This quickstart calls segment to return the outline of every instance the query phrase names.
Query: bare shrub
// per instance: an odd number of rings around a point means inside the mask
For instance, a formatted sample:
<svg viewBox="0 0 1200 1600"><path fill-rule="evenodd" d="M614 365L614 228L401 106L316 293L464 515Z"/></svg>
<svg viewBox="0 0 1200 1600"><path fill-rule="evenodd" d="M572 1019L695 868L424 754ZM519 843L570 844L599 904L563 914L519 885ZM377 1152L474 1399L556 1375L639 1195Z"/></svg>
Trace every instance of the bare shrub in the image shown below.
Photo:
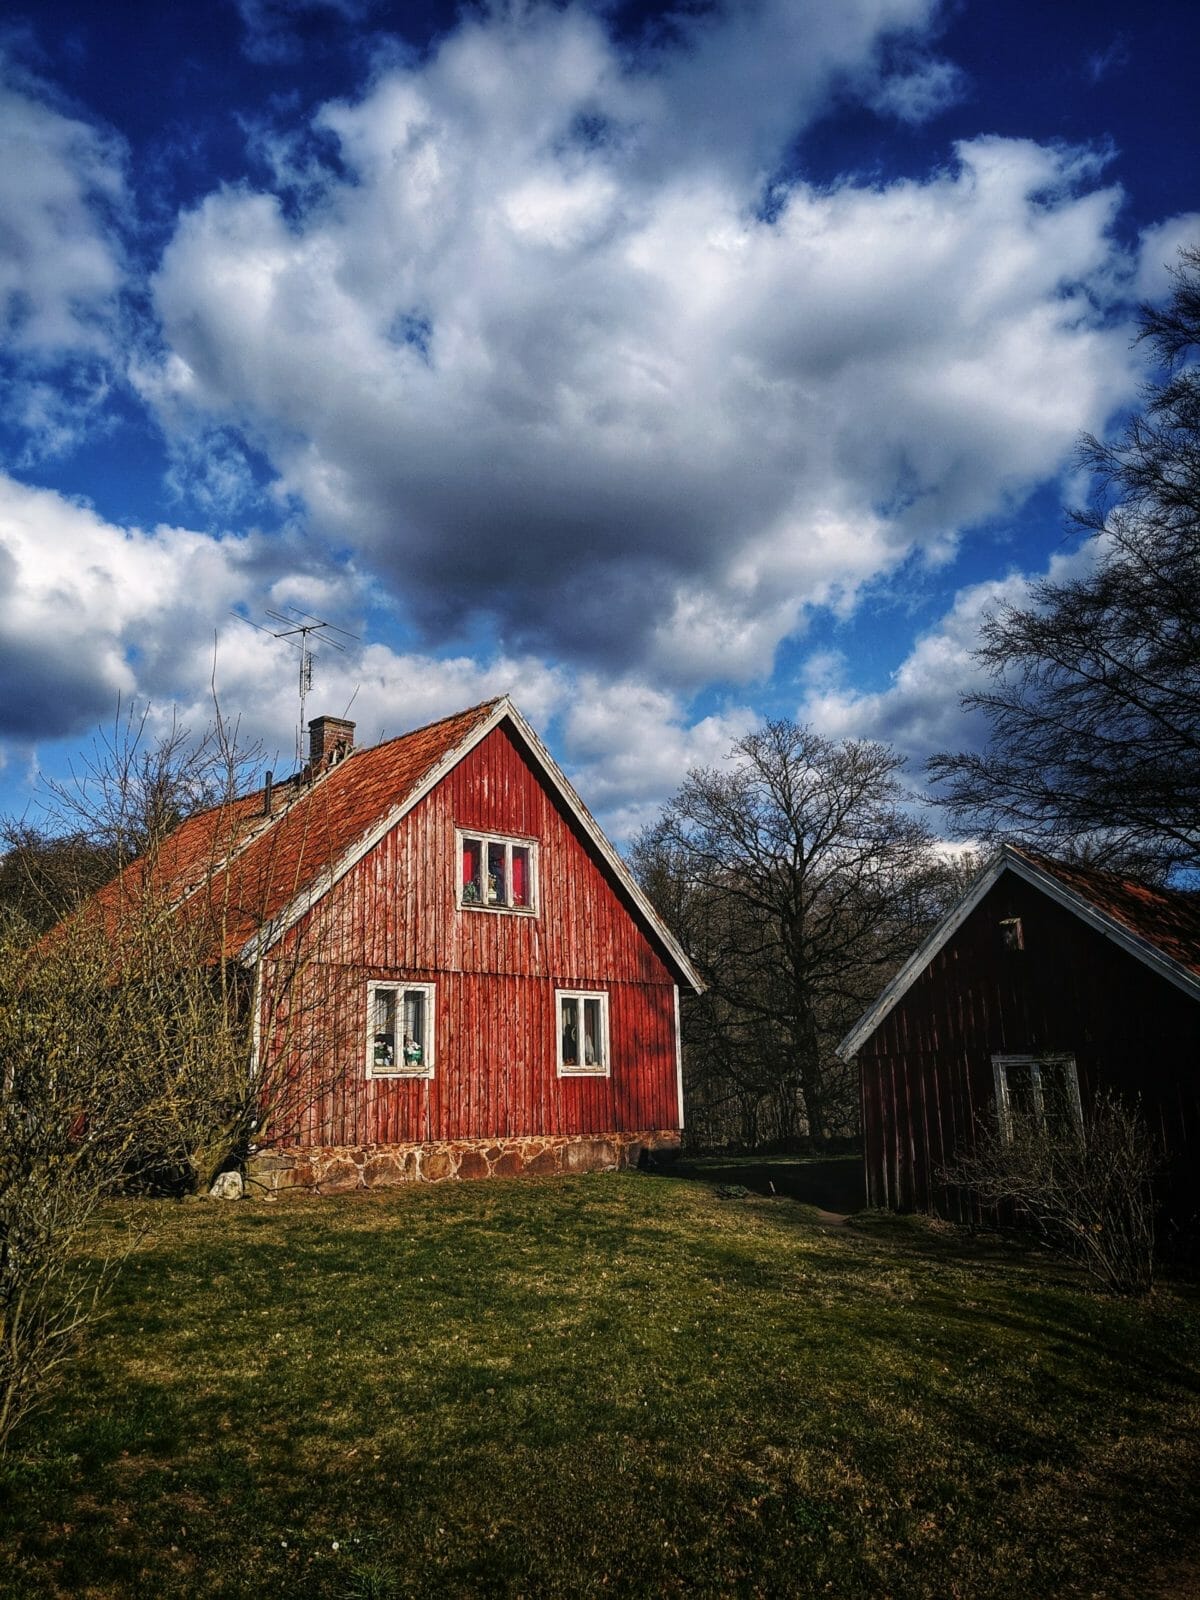
<svg viewBox="0 0 1200 1600"><path fill-rule="evenodd" d="M256 972L229 953L228 930L255 922L250 907L231 901L232 891L208 892L248 822L235 788L244 767L218 714L216 725L194 742L175 724L153 742L145 719L129 719L96 744L72 789L54 791L49 831L6 827L8 878L29 900L29 916L11 898L0 906L0 1447L47 1390L95 1309L116 1265L91 1253L87 1229L103 1200L128 1187L204 1190L220 1170L241 1157L284 1086L255 1060ZM83 839L96 841L118 875L90 897L75 871ZM198 803L205 806L186 852L187 882L175 871L175 826ZM289 965L277 963L276 986L284 1000L306 957L296 951Z"/></svg>
<svg viewBox="0 0 1200 1600"><path fill-rule="evenodd" d="M1143 1295L1153 1283L1155 1228L1154 1180L1162 1158L1139 1110L1108 1091L1101 1091L1079 1121L1064 1117L1057 1126L1013 1110L1005 1120L978 1126L974 1149L961 1153L939 1173L946 1182L971 1190L984 1206L1014 1206L1018 1215L1038 1227L1051 1246L1072 1256L1103 1289L1116 1294Z"/></svg>
<svg viewBox="0 0 1200 1600"><path fill-rule="evenodd" d="M48 1389L94 1313L119 1261L96 1248L89 1227L101 1203L129 1187L169 1187L178 1192L207 1186L239 1141L256 1108L249 1000L233 992L235 977L195 962L195 937L175 919L151 917L149 898L136 911L126 905L117 927L103 905L86 907L52 932L39 937L11 913L0 919L0 1447Z"/></svg>
<svg viewBox="0 0 1200 1600"><path fill-rule="evenodd" d="M81 1239L96 1210L121 1179L135 1137L134 1101L125 1077L124 1018L117 993L103 982L108 953L96 927L79 927L72 939L46 947L30 941L27 928L9 916L0 925L0 1262L0 1448L51 1383L110 1278L113 1260L81 1251Z"/></svg>

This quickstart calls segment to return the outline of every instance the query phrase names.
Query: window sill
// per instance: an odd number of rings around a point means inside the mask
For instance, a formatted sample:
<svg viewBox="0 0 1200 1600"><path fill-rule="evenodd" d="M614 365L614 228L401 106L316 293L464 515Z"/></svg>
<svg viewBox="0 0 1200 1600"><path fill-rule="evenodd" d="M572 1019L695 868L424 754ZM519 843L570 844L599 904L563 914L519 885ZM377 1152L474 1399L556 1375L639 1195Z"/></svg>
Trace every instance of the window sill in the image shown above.
<svg viewBox="0 0 1200 1600"><path fill-rule="evenodd" d="M538 913L537 907L521 907L498 905L489 905L481 903L460 901L457 908L463 911L510 915L521 917L536 917Z"/></svg>
<svg viewBox="0 0 1200 1600"><path fill-rule="evenodd" d="M557 1071L560 1078L586 1077L591 1078L607 1078L611 1076L610 1069L606 1066L593 1066L573 1067L560 1066Z"/></svg>
<svg viewBox="0 0 1200 1600"><path fill-rule="evenodd" d="M369 1069L367 1074L368 1080L385 1080L390 1081L398 1080L431 1081L436 1074L432 1068L413 1071L392 1068L394 1069Z"/></svg>

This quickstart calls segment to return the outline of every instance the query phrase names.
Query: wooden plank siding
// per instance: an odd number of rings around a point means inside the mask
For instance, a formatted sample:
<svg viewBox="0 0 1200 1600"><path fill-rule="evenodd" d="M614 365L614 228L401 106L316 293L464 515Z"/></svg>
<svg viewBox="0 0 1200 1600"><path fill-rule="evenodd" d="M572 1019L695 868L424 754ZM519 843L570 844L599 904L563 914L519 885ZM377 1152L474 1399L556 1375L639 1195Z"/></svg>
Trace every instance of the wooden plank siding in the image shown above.
<svg viewBox="0 0 1200 1600"><path fill-rule="evenodd" d="M289 1003L295 1021L289 1030L281 1020L268 1047L285 1052L297 1077L296 1105L278 1131L284 1145L334 1146L679 1129L674 1023L675 976L579 825L546 784L507 725L494 728L300 920L273 958L302 968ZM366 1077L367 983L373 980L435 984L433 1079ZM533 913L459 907L456 829L537 841L538 905ZM557 1077L555 988L601 990L609 995L610 1076ZM271 1007L270 977L264 983L264 1006Z"/></svg>
<svg viewBox="0 0 1200 1600"><path fill-rule="evenodd" d="M1003 875L859 1048L868 1203L903 1210L930 1210L965 1217L965 1199L938 1179L938 1170L994 1109L993 1054L1073 1054L1085 1107L1102 1084L1139 1099L1148 1122L1170 1157L1173 1190L1192 1188L1200 1144L1200 1004L1039 889L1011 873ZM1021 918L1024 949L1004 949L999 923L1012 916Z"/></svg>

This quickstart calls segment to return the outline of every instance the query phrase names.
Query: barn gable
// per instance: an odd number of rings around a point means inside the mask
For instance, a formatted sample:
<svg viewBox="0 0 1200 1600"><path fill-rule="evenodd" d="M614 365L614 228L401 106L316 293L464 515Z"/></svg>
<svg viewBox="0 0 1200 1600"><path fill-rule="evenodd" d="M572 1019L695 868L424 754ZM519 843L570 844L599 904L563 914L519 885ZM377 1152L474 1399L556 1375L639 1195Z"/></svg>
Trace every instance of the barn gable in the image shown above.
<svg viewBox="0 0 1200 1600"><path fill-rule="evenodd" d="M658 919L639 916L630 908L623 865L619 874L597 850L573 807L543 781L541 769L512 725L502 720L491 727L410 804L395 808L386 830L373 829L368 843L352 851L316 898L304 897L271 939L261 941L264 955L295 934L320 949L328 945L330 928L357 964L382 968L523 974L554 973L571 983L607 978L624 982L672 984L682 975L658 931ZM460 904L464 840L511 840L533 851L537 913L484 914Z"/></svg>
<svg viewBox="0 0 1200 1600"><path fill-rule="evenodd" d="M959 904L948 913L839 1044L837 1054L846 1061L852 1057L1006 873L1011 873L1041 892L1186 993L1200 999L1200 908L1191 898L1094 869L1062 863L1005 844L998 855L976 878Z"/></svg>
<svg viewBox="0 0 1200 1600"><path fill-rule="evenodd" d="M979 1122L998 1114L1002 1122L1014 1094L1040 1117L1044 1094L1080 1113L1104 1089L1137 1101L1168 1157L1164 1194L1177 1219L1194 1209L1192 1170L1200 1141L1200 924L1193 897L1009 849L977 879L964 899L911 959L839 1047L844 1058L856 1058L860 1077L866 1188L870 1203L970 1215L969 1201L939 1175L956 1151L973 1143Z"/></svg>

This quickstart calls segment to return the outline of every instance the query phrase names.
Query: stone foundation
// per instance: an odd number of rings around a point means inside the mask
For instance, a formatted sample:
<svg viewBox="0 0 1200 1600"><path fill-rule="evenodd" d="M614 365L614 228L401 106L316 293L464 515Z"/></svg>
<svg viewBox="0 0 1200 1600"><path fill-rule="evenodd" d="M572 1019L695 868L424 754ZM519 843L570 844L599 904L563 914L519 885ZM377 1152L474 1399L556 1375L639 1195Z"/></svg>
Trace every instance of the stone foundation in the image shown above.
<svg viewBox="0 0 1200 1600"><path fill-rule="evenodd" d="M247 1162L247 1181L251 1193L299 1187L324 1194L410 1183L610 1170L637 1166L643 1150L678 1148L681 1136L675 1130L578 1136L543 1136L490 1140L458 1140L416 1144L310 1148L258 1152Z"/></svg>

